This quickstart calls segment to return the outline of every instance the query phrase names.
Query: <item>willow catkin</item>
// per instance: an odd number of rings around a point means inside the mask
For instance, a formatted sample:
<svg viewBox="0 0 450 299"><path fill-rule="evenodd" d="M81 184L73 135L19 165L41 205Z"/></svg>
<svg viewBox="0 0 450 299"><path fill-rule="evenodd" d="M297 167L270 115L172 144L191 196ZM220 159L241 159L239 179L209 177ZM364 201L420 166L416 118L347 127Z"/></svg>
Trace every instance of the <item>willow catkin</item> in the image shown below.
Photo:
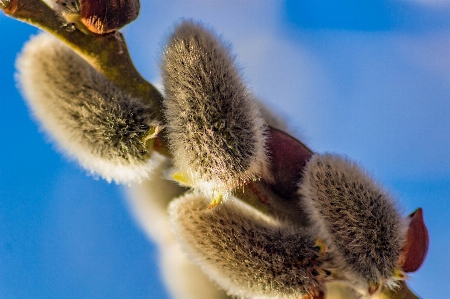
<svg viewBox="0 0 450 299"><path fill-rule="evenodd" d="M265 137L265 127L255 100L248 90L235 64L228 45L224 44L219 38L199 24L191 21L184 21L176 27L174 32L170 37L162 58L162 74L165 97L165 111L169 142L173 155L176 168L187 175L191 185L196 186L210 195L216 191L223 192L260 176L266 162Z"/></svg>
<svg viewBox="0 0 450 299"><path fill-rule="evenodd" d="M327 253L317 246L317 236L307 228L287 225L266 217L237 200L229 200L212 210L206 209L207 205L203 196L197 193L191 193L175 200L169 205L169 215L176 238L193 262L200 266L206 273L231 295L247 298L316 298L325 291L324 284L329 274L330 264Z"/></svg>
<svg viewBox="0 0 450 299"><path fill-rule="evenodd" d="M159 123L154 118L154 110L151 104L135 99L112 84L67 46L48 34L43 33L29 40L16 62L17 78L23 94L32 112L43 128L65 153L77 159L81 165L93 174L102 176L107 180L122 183L138 181L146 177L153 167L153 163L150 158L152 151L151 140L154 129Z"/></svg>
<svg viewBox="0 0 450 299"><path fill-rule="evenodd" d="M300 186L299 193L301 197L301 203L309 213L312 221L318 225L324 236L328 236L336 246L337 254L341 255L351 277L357 277L364 281L374 284L384 283L393 277L405 239L405 225L396 205L391 196L385 191L355 163L350 161L343 157L329 154L316 154L307 164Z"/></svg>

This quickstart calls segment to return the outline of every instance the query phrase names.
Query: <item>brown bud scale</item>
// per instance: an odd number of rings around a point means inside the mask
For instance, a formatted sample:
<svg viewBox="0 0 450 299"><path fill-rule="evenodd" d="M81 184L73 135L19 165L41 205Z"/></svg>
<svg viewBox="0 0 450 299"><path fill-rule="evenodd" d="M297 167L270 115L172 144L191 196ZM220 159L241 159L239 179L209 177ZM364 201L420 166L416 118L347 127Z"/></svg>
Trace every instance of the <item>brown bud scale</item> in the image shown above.
<svg viewBox="0 0 450 299"><path fill-rule="evenodd" d="M117 30L136 19L139 13L140 5L139 0L81 0L81 10L80 14L83 24L92 32L99 34L109 33Z"/></svg>
<svg viewBox="0 0 450 299"><path fill-rule="evenodd" d="M424 261L426 257L428 251L429 241L429 237L427 228L425 224L423 216L423 212L421 208L419 208L409 216L410 221L408 229L407 236L406 244L403 249L402 254L400 265L403 271L408 272L414 272L420 268Z"/></svg>

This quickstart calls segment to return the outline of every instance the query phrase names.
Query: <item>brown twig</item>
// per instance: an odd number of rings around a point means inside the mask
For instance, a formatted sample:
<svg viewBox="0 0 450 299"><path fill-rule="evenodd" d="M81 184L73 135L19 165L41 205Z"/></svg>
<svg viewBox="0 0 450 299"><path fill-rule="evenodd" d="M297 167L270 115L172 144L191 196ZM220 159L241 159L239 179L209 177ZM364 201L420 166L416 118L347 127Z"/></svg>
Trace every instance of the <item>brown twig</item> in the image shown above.
<svg viewBox="0 0 450 299"><path fill-rule="evenodd" d="M130 57L125 40L121 33L117 32L105 35L98 35L77 30L69 30L68 24L55 11L50 8L41 0L0 0L0 6L6 15L30 24L50 33L64 42L69 46L109 80L116 85L133 96L149 103L154 113L154 117L163 122L162 111L162 96L156 88L142 77L136 69ZM157 135L155 142L159 145L157 150L164 155L168 155L167 143L163 133Z"/></svg>
<svg viewBox="0 0 450 299"><path fill-rule="evenodd" d="M98 35L91 33L84 33L78 30L69 30L65 21L54 11L50 8L41 0L0 0L1 6L6 14L13 18L23 21L50 33L58 38L67 44L82 57L109 80L133 96L150 102L150 103L161 120L162 118L162 96L154 86L148 82L139 74L130 58L124 38L119 32L105 35Z"/></svg>

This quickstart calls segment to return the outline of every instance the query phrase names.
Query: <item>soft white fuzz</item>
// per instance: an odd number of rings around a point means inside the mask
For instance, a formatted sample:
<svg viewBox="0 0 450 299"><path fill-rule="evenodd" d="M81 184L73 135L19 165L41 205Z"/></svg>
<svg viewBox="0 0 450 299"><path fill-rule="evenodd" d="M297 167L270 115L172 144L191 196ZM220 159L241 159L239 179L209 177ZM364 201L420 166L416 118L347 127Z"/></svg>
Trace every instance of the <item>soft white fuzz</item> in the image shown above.
<svg viewBox="0 0 450 299"><path fill-rule="evenodd" d="M162 160L160 164L154 168L148 179L138 183L129 184L126 188L126 195L131 211L138 223L149 237L151 239L159 245L165 245L173 242L173 235L170 228L167 210L170 201L186 192L185 188L181 187L175 182L165 179L164 174L171 165L170 160L156 153L152 159Z"/></svg>
<svg viewBox="0 0 450 299"><path fill-rule="evenodd" d="M216 299L231 299L232 297L227 295L225 291L221 290L200 268L189 259L187 258L186 253L182 251L179 244L174 241L174 243L159 247L160 253L161 270L164 281L174 299L197 299L201 298Z"/></svg>
<svg viewBox="0 0 450 299"><path fill-rule="evenodd" d="M278 222L263 215L239 201L231 199L212 210L207 210L204 196L197 193L191 193L172 202L169 207L169 216L177 239L188 256L225 290L231 295L247 298L311 298L323 290L323 284L329 273L326 269L329 265L328 254L315 245L317 240L306 228L289 226Z"/></svg>
<svg viewBox="0 0 450 299"><path fill-rule="evenodd" d="M315 155L308 163L304 172L304 177L300 185L299 193L301 197L301 203L310 214L312 222L319 226L324 236L328 236L335 245L337 255L341 255L351 277L358 277L363 281L375 284L387 282L394 274L394 270L397 265L404 242L405 234L405 226L397 207L390 195L374 182L359 166L343 157L329 154Z"/></svg>
<svg viewBox="0 0 450 299"><path fill-rule="evenodd" d="M288 133L290 129L287 124L286 121L265 103L258 99L255 99L256 102L258 106L263 119L264 119L265 123L269 126Z"/></svg>
<svg viewBox="0 0 450 299"><path fill-rule="evenodd" d="M164 52L162 64L162 74L165 96L166 116L169 142L177 170L187 175L189 184L200 189L210 196L214 196L218 192L223 193L247 181L258 178L263 170L266 160L264 125L258 106L245 85L230 53L229 46L224 44L219 38L199 24L191 21L184 21L178 25L170 38Z"/></svg>
<svg viewBox="0 0 450 299"><path fill-rule="evenodd" d="M191 262L175 240L174 236L170 227L167 210L169 202L175 197L185 192L185 189L179 186L175 182L164 179L164 173L170 165L169 160L165 159L150 175L149 179L138 184L136 183L127 187L127 198L131 209L138 223L146 233L150 239L154 241L158 247L160 256L159 260L159 264L162 274L163 280L172 297L176 299L196 299L200 298L221 299L229 298L224 291L223 291L202 272L199 267Z"/></svg>
<svg viewBox="0 0 450 299"><path fill-rule="evenodd" d="M149 141L152 137L150 127L159 125L153 118L154 110L147 104L131 97L112 84L69 48L48 34L42 33L27 43L17 61L17 79L30 108L42 127L69 156L76 158L82 166L95 175L99 175L109 181L113 180L120 183L127 183L144 179L154 166L150 158L152 151Z"/></svg>

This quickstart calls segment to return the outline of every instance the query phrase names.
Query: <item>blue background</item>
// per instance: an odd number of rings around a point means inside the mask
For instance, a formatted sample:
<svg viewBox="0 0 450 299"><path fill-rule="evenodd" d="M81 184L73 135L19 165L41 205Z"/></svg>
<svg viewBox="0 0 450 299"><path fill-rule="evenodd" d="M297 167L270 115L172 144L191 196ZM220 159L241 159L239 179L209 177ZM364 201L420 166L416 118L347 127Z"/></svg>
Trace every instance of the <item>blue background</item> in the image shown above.
<svg viewBox="0 0 450 299"><path fill-rule="evenodd" d="M234 51L252 90L264 101L287 119L294 134L302 136L308 145L317 152L328 151L345 154L359 162L398 197L406 215L418 207L423 207L431 238L429 255L423 267L411 276L410 287L424 298L444 298L449 294L450 245L449 220L450 175L450 1L403 0L379 1L253 1L141 1L141 16L124 30L134 62L145 78L158 84L158 66L161 49L173 23L181 17L191 17L210 25L227 40L232 41ZM9 18L0 13L0 298L170 298L158 274L156 248L134 220L121 187L88 177L85 171L56 151L32 119L16 87L14 61L22 46L37 29Z"/></svg>

